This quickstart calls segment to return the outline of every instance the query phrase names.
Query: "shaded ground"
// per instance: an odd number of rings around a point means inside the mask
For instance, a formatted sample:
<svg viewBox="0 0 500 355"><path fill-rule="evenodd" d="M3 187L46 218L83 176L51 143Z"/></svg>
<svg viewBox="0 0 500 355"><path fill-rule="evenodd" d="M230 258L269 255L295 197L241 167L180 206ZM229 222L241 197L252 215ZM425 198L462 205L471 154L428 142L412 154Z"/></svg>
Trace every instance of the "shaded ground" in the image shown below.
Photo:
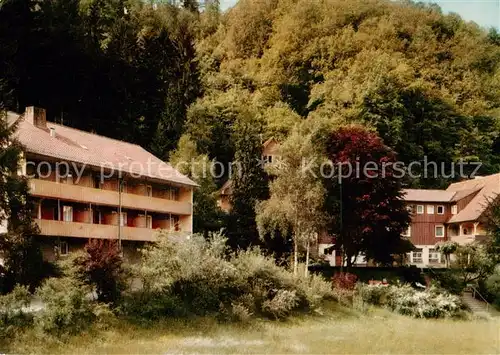
<svg viewBox="0 0 500 355"><path fill-rule="evenodd" d="M383 310L373 310L367 315L360 315L340 308L328 310L324 315L302 317L283 322L257 321L245 326L233 324L220 324L215 319L171 320L156 324L152 327L143 327L123 322L107 330L97 330L75 337L64 343L30 334L18 339L7 350L11 352L34 353L113 353L117 354L148 353L167 353L171 354L190 353L342 353L360 354L365 353L430 354L440 353L467 354L474 353L491 354L500 353L500 321L488 321L418 320L392 314Z"/></svg>

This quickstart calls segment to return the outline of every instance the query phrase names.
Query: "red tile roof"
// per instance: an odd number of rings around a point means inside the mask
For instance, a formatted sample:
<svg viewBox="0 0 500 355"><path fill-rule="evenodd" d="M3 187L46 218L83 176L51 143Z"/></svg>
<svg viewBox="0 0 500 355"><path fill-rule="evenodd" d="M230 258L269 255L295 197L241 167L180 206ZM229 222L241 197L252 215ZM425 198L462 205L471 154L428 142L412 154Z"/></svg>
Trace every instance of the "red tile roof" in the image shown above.
<svg viewBox="0 0 500 355"><path fill-rule="evenodd" d="M455 194L454 192L449 192L444 190L430 189L403 189L404 196L404 200L412 202L450 202Z"/></svg>
<svg viewBox="0 0 500 355"><path fill-rule="evenodd" d="M37 127L25 120L20 120L18 130L18 139L28 152L43 156L55 158L64 161L74 162L99 168L108 168L112 167L117 171L183 185L197 186L197 184L187 177L180 173L169 164L164 162L138 145L133 144L90 133L53 123L47 121L47 129ZM8 116L9 121L19 115L9 111ZM55 136L51 136L50 129L55 129Z"/></svg>
<svg viewBox="0 0 500 355"><path fill-rule="evenodd" d="M492 175L451 184L446 191L456 192L456 194L469 192L466 196L475 191L477 191L477 193L467 205L467 206L449 220L449 223L454 223L478 220L486 208L490 200L497 197L500 192L500 173Z"/></svg>

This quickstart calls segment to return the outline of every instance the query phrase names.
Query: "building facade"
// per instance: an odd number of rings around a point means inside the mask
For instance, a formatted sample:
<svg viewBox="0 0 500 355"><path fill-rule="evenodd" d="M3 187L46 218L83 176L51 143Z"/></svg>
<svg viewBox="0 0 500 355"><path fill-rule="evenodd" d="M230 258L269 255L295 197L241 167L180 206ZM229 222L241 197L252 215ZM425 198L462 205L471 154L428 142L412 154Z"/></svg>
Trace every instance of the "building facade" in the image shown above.
<svg viewBox="0 0 500 355"><path fill-rule="evenodd" d="M445 190L409 189L404 190L405 200L412 215L412 221L404 236L408 238L417 248L409 256L409 263L421 267L444 267L443 257L436 249L436 244L442 241L454 241L460 244L466 244L474 242L483 242L486 237L483 215L490 201L498 196L500 192L500 174L489 175L452 184Z"/></svg>
<svg viewBox="0 0 500 355"><path fill-rule="evenodd" d="M53 260L59 255L63 255L80 248L91 238L118 240L126 258L131 260L137 257L136 250L146 242L154 241L158 228L177 233L192 233L192 200L195 183L139 146L48 122L43 109L28 107L23 116L8 112L8 120L18 120L17 138L24 147L24 163L23 172L29 179L30 194L35 198L34 218L40 230L40 239L44 256L47 260Z"/></svg>

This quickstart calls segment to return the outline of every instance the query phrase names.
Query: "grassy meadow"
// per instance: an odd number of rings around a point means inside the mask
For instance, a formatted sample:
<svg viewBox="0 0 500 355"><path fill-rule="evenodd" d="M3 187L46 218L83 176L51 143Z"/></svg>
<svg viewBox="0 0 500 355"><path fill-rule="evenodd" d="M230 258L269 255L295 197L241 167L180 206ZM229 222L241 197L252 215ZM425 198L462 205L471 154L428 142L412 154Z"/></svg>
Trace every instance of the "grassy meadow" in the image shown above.
<svg viewBox="0 0 500 355"><path fill-rule="evenodd" d="M103 353L122 354L155 353L215 353L220 354L243 353L340 353L359 354L363 353L420 354L489 354L500 353L500 321L475 321L433 320L414 319L394 314L381 309L370 309L368 313L363 314L335 305L330 305L323 313L312 316L293 317L285 322L254 320L245 325L221 323L212 318L182 319L173 319L149 326L137 325L123 320L105 330L94 329L86 333L69 338L65 342L28 332L0 350L4 352L27 353L65 353L94 354Z"/></svg>

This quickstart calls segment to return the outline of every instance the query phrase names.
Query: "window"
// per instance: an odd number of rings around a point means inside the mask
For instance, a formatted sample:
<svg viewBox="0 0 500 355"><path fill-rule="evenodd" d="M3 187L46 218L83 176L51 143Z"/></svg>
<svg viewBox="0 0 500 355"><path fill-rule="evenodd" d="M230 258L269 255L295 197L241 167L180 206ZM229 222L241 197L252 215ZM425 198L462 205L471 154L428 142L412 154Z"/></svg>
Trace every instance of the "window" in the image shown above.
<svg viewBox="0 0 500 355"><path fill-rule="evenodd" d="M429 249L429 263L440 263L440 253L438 252L434 249Z"/></svg>
<svg viewBox="0 0 500 355"><path fill-rule="evenodd" d="M422 205L417 205L417 214L424 214L424 206Z"/></svg>
<svg viewBox="0 0 500 355"><path fill-rule="evenodd" d="M456 215L458 211L457 205L452 205L451 209L451 213L454 215Z"/></svg>
<svg viewBox="0 0 500 355"><path fill-rule="evenodd" d="M263 155L262 158L262 162L265 164L272 163L273 161L273 156L271 155Z"/></svg>
<svg viewBox="0 0 500 355"><path fill-rule="evenodd" d="M65 184L73 184L74 182L73 183L73 178L72 174L68 173L70 174L67 174L67 176L61 178L61 182Z"/></svg>
<svg viewBox="0 0 500 355"><path fill-rule="evenodd" d="M73 207L71 206L63 206L63 221L68 222L72 222L73 220Z"/></svg>
<svg viewBox="0 0 500 355"><path fill-rule="evenodd" d="M147 217L146 215L146 227L148 228L152 228L152 216L148 215Z"/></svg>
<svg viewBox="0 0 500 355"><path fill-rule="evenodd" d="M435 236L438 237L444 237L444 226L440 225L439 226L435 226Z"/></svg>
<svg viewBox="0 0 500 355"><path fill-rule="evenodd" d="M94 179L94 188L100 189L102 188L102 184L101 177L99 176L95 176Z"/></svg>
<svg viewBox="0 0 500 355"><path fill-rule="evenodd" d="M434 205L427 205L427 214L434 214Z"/></svg>
<svg viewBox="0 0 500 355"><path fill-rule="evenodd" d="M59 255L63 256L64 255L68 255L69 253L69 247L67 242L65 241L61 241L59 244Z"/></svg>
<svg viewBox="0 0 500 355"><path fill-rule="evenodd" d="M125 212L121 212L120 217L120 225L122 226L126 226L127 224L127 213Z"/></svg>
<svg viewBox="0 0 500 355"><path fill-rule="evenodd" d="M422 257L422 249L420 248L421 249L417 249L412 252L412 262L415 263L421 263L423 262Z"/></svg>
<svg viewBox="0 0 500 355"><path fill-rule="evenodd" d="M146 188L146 194L148 197L152 197L152 187L151 185L147 185Z"/></svg>
<svg viewBox="0 0 500 355"><path fill-rule="evenodd" d="M410 237L411 235L411 226L408 226L406 230L402 232L404 233L402 235L405 237Z"/></svg>
<svg viewBox="0 0 500 355"><path fill-rule="evenodd" d="M176 231L180 231L179 222L179 216L175 215L171 215L170 224L170 226L171 230Z"/></svg>
<svg viewBox="0 0 500 355"><path fill-rule="evenodd" d="M177 187L169 187L167 190L167 198L171 200L178 200L179 190Z"/></svg>
<svg viewBox="0 0 500 355"><path fill-rule="evenodd" d="M445 213L445 206L441 205L440 205L438 206L437 207L437 214L442 215Z"/></svg>

